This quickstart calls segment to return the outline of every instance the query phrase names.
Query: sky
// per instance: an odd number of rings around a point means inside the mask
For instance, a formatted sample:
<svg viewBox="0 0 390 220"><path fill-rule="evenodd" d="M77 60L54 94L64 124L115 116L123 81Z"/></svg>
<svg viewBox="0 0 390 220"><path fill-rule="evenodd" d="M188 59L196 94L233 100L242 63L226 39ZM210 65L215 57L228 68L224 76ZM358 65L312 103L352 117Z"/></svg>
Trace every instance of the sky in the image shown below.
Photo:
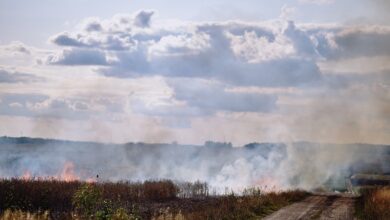
<svg viewBox="0 0 390 220"><path fill-rule="evenodd" d="M109 142L175 142L190 144L200 144L208 140L231 142L236 145L254 142L279 142L308 141L334 143L373 143L388 144L390 140L390 29L388 11L390 5L387 0L292 0L284 1L248 0L244 1L220 0L199 1L157 0L132 1L72 0L65 1L51 0L0 0L0 135L38 137Z"/></svg>

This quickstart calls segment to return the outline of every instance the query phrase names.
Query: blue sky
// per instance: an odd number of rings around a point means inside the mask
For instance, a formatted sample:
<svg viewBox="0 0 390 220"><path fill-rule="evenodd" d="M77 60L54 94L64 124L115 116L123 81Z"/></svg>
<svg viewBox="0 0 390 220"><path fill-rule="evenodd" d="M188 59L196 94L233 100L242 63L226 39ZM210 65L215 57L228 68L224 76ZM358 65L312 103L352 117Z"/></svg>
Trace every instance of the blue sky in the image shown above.
<svg viewBox="0 0 390 220"><path fill-rule="evenodd" d="M38 1L0 0L0 121L0 135L22 135L81 140L124 142L129 141L201 143L207 140L230 141L237 145L255 141L292 141L305 140L321 142L353 143L357 142L388 143L390 102L390 29L387 12L389 4L384 0L357 0L233 1L112 1Z"/></svg>

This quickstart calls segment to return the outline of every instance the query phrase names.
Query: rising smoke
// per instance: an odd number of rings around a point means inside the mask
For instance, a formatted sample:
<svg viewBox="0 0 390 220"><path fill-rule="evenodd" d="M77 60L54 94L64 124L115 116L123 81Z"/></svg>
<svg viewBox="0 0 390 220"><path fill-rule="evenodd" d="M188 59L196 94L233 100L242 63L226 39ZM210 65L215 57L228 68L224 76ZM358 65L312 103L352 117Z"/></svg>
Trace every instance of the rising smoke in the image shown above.
<svg viewBox="0 0 390 220"><path fill-rule="evenodd" d="M106 181L118 181L123 180L138 181L154 179L171 179L177 181L205 181L213 188L221 191L227 188L239 191L244 188L255 186L271 190L276 190L298 188L310 190L318 188L338 189L344 187L344 179L357 172L390 172L390 147L371 145L344 145L316 144L303 142L290 144L249 144L243 147L233 147L227 144L209 142L204 146L184 146L176 144L154 144L132 143L120 145L92 143L52 141L43 140L2 138L1 145L0 176L4 178L24 177L27 173L29 177L51 177L68 180L72 179Z"/></svg>

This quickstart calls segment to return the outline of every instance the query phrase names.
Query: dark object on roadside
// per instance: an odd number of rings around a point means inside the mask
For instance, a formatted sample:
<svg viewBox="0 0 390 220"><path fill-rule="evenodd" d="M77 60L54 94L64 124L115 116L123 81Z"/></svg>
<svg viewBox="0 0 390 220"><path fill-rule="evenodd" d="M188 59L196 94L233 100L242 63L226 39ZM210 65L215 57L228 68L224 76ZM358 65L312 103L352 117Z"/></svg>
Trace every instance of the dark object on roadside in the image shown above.
<svg viewBox="0 0 390 220"><path fill-rule="evenodd" d="M368 174L355 174L350 177L351 183L354 186L383 186L390 185L390 175L386 175Z"/></svg>

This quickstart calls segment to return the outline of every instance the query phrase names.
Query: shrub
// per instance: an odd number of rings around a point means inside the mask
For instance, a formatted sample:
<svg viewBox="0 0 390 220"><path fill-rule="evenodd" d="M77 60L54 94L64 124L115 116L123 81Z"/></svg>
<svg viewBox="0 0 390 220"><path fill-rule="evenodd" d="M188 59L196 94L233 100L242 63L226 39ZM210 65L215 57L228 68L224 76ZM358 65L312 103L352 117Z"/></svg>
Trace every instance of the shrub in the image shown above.
<svg viewBox="0 0 390 220"><path fill-rule="evenodd" d="M87 218L101 220L141 220L138 209L133 204L132 209L130 214L122 207L115 209L115 205L118 206L121 204L116 204L114 205L112 201L108 199L103 199L103 195L101 185L89 184L85 184L78 189L75 193L73 199L73 203L75 211L83 218Z"/></svg>
<svg viewBox="0 0 390 220"><path fill-rule="evenodd" d="M126 220L130 219L130 217L127 212L124 208L120 208L116 210L112 217L112 220Z"/></svg>
<svg viewBox="0 0 390 220"><path fill-rule="evenodd" d="M79 188L75 193L73 197L72 203L76 212L86 217L90 217L91 216L95 213L97 208L100 204L102 199L101 195L101 191L93 184L85 184ZM100 213L98 214L104 215L104 213Z"/></svg>
<svg viewBox="0 0 390 220"><path fill-rule="evenodd" d="M100 205L99 203L98 211L96 211L95 216L97 220L108 220L112 219L112 215L114 214L114 210L112 202L109 200L103 200L103 201Z"/></svg>

